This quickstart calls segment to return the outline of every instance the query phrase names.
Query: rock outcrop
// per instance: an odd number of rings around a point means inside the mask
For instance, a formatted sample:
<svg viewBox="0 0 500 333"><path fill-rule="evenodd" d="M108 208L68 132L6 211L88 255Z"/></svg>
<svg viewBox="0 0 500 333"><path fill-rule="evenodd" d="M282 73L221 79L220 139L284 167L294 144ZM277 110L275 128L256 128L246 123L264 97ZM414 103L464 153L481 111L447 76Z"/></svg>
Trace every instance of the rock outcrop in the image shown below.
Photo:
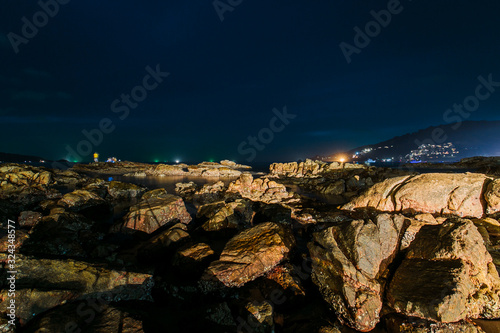
<svg viewBox="0 0 500 333"><path fill-rule="evenodd" d="M414 176L405 176L388 179L381 183L376 184L365 193L345 205L342 209L351 210L358 208L371 208L382 211L399 212L415 212L445 214L452 214L463 217L482 217L485 211L493 209L489 202L485 208L483 204L483 192L492 179L482 174L467 173L463 174L447 174L431 173ZM490 191L485 194L489 196Z"/></svg>
<svg viewBox="0 0 500 333"><path fill-rule="evenodd" d="M319 161L315 161L308 159L304 162L278 163L274 163L270 165L270 174L273 176L300 177L317 177L320 175L333 171L341 171L347 169L363 169L367 167L365 165L335 162L330 163Z"/></svg>
<svg viewBox="0 0 500 333"><path fill-rule="evenodd" d="M236 193L242 196L241 197L249 199L253 201L259 201L267 203L277 203L294 201L294 194L288 192L285 186L267 178L260 178L254 179L250 173L243 173L238 179L230 184L227 190L226 194Z"/></svg>

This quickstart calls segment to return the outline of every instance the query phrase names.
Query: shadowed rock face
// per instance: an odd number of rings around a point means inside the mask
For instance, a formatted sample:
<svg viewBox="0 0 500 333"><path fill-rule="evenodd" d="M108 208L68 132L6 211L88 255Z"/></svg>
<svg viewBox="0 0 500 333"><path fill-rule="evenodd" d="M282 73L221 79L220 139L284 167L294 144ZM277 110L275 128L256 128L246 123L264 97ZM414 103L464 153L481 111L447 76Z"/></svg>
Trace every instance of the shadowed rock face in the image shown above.
<svg viewBox="0 0 500 333"><path fill-rule="evenodd" d="M85 332L108 333L144 333L143 322L137 315L132 315L125 310L111 306L99 299L90 299L88 300L75 301L56 308L38 317L26 327L25 332Z"/></svg>
<svg viewBox="0 0 500 333"><path fill-rule="evenodd" d="M397 270L388 290L389 305L399 312L405 315L445 322L454 322L469 318L498 318L500 314L499 294L500 290L500 279L493 263L491 256L486 249L481 235L472 222L467 220L446 221L443 225L429 225L422 227L420 231L408 249L407 255L401 266Z"/></svg>
<svg viewBox="0 0 500 333"><path fill-rule="evenodd" d="M323 297L337 312L341 321L360 331L371 331L379 321L379 316L382 306L383 283L378 279L387 273L387 267L392 261L398 250L405 223L405 217L398 215L394 216L384 214L379 216L373 221L357 220L329 228L314 234L314 241L308 245L313 263L312 280L318 286Z"/></svg>
<svg viewBox="0 0 500 333"><path fill-rule="evenodd" d="M17 315L24 323L32 319L34 315L41 313L46 310L78 298L99 298L104 302L127 300L151 300L151 290L153 286L152 275L147 274L107 269L95 264L71 260L35 259L19 256L17 262L17 268L16 298L20 297L17 301ZM7 290L3 290L0 294L0 307L4 309L8 301ZM6 278L5 274L1 274L2 279Z"/></svg>
<svg viewBox="0 0 500 333"><path fill-rule="evenodd" d="M432 173L422 175L391 178L381 183L376 184L364 194L345 205L342 209L351 210L368 207L383 211L413 211L427 213L452 214L464 217L482 217L486 209L483 205L483 190L491 179L483 174L442 174Z"/></svg>
<svg viewBox="0 0 500 333"><path fill-rule="evenodd" d="M270 222L267 222L242 232L231 239L226 245L221 255L219 260L212 262L205 273L205 279L210 279L214 277L228 287L238 287L263 275L287 258L295 242L290 230L284 226Z"/></svg>
<svg viewBox="0 0 500 333"><path fill-rule="evenodd" d="M192 218L187 211L183 199L173 195L164 195L160 197L155 197L142 201L138 204L131 207L129 212L125 217L125 222L122 224L121 229L129 229L141 231L148 233L152 233L159 228L169 223L176 221L186 224L190 222Z"/></svg>

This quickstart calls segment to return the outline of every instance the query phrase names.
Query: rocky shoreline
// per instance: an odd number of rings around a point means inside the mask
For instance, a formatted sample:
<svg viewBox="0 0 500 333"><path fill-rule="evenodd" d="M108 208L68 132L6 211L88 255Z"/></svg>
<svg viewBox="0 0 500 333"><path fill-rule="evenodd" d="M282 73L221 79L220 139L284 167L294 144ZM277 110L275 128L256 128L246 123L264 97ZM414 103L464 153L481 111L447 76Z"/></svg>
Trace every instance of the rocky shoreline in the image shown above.
<svg viewBox="0 0 500 333"><path fill-rule="evenodd" d="M213 162L205 162L195 165L189 165L182 163L172 165L168 164L159 164L153 165L144 163L126 162L108 163L102 162L86 164L77 164L71 168L77 172L94 175L120 175L136 177L140 177L155 176L159 177L170 176L183 176L206 177L238 177L243 171L250 170L251 166L241 165L228 160L224 160L219 163Z"/></svg>
<svg viewBox="0 0 500 333"><path fill-rule="evenodd" d="M487 168L483 173L419 173L412 171L313 161L271 164L269 174L258 177L247 172L249 168L227 161L194 165L152 165L128 162L79 165L65 171L15 164L0 164L1 261L0 331L5 332L268 332L497 332L500 326L500 181L495 175L497 160L478 159L460 164L472 170ZM200 177L238 177L227 185L222 182L201 186L193 182L177 184L174 193L123 182L102 180L99 176L120 174L138 177L163 177L185 175ZM15 242L16 293L15 329L8 321L9 234L8 219L15 221ZM320 195L328 195L332 201L318 200Z"/></svg>

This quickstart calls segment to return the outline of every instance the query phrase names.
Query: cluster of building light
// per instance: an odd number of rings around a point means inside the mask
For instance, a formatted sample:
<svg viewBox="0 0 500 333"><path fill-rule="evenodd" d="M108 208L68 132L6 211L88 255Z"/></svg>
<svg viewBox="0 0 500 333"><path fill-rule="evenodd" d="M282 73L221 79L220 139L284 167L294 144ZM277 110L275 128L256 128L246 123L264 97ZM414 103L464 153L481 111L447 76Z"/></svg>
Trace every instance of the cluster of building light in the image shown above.
<svg viewBox="0 0 500 333"><path fill-rule="evenodd" d="M380 146L376 148L364 148L363 150L356 152L355 153L352 157L353 159L357 159L362 158L363 155L370 153L376 150L393 148L394 147L393 145L389 146L385 145L387 146Z"/></svg>
<svg viewBox="0 0 500 333"><path fill-rule="evenodd" d="M453 158L458 156L460 152L456 148L452 142L441 144L423 144L418 147L418 149L410 151L410 154L406 155L405 158L408 161L414 161L433 160L446 159Z"/></svg>

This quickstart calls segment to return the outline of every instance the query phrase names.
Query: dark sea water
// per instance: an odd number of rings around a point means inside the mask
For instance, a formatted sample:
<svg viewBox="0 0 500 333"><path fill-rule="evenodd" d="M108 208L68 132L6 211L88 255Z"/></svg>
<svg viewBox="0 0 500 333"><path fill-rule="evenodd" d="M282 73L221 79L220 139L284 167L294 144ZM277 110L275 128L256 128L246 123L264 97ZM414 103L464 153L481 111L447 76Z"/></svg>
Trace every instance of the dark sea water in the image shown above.
<svg viewBox="0 0 500 333"><path fill-rule="evenodd" d="M223 181L226 186L231 182L238 178L238 177L221 178L217 177L205 177L183 176L165 176L161 177L151 176L142 177L128 176L112 176L105 178L101 176L100 178L104 178L104 180L113 181L113 180L125 182L147 187L150 189L165 188L168 193L174 193L175 188L175 184L180 183L193 182L196 184L201 186L206 184L210 185L214 184L219 181Z"/></svg>

